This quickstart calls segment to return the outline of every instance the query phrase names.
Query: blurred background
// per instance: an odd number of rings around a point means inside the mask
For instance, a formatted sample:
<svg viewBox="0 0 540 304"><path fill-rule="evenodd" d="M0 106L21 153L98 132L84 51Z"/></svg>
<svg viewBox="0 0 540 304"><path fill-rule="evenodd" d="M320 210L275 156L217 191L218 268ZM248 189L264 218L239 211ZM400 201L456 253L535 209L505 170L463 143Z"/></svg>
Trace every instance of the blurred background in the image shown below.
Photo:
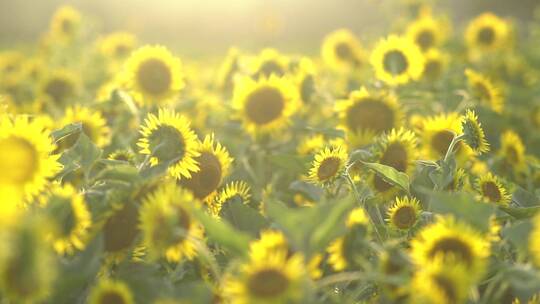
<svg viewBox="0 0 540 304"><path fill-rule="evenodd" d="M357 33L361 39L370 39L364 33L379 36L389 31L390 21L399 17L401 13L397 3L403 0L207 0L56 0L0 0L0 46L11 46L36 41L48 25L49 19L57 7L63 4L71 4L89 18L97 31L102 33L119 30L127 30L135 33L145 42L164 43L192 56L221 52L233 45L247 49L258 49L262 46L269 45L288 51L316 52L321 41L325 34L340 27L348 27ZM505 17L510 17L519 22L526 22L532 17L535 6L540 3L538 0L442 0L437 2L437 6L448 10L451 19L457 22L465 20L484 11L489 10ZM458 24L454 31L460 31L463 25Z"/></svg>

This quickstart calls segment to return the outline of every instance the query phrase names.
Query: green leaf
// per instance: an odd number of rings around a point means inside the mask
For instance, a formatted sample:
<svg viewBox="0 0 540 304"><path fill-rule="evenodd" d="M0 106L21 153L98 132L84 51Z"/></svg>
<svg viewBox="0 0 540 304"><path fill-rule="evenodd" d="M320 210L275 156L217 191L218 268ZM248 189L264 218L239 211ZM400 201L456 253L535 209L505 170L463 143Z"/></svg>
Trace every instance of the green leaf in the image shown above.
<svg viewBox="0 0 540 304"><path fill-rule="evenodd" d="M532 193L518 186L517 185L515 189L513 192L512 197L512 201L523 207L529 207L536 206L540 205L540 201L535 194Z"/></svg>
<svg viewBox="0 0 540 304"><path fill-rule="evenodd" d="M60 129L56 130L51 133L51 135L55 143L64 138L70 135L72 135L78 133L82 133L82 124L78 122L79 123L75 123L69 124Z"/></svg>
<svg viewBox="0 0 540 304"><path fill-rule="evenodd" d="M489 232L489 218L495 212L495 207L489 204L477 202L472 194L461 192L452 193L438 192L432 192L428 194L430 201L430 205L431 209L434 213L455 215L454 216L458 219L466 222L483 232Z"/></svg>
<svg viewBox="0 0 540 304"><path fill-rule="evenodd" d="M281 168L290 171L288 172L301 173L305 173L309 168L310 164L310 157L296 155L294 154L287 154L281 153L283 154L274 154L269 156L270 162Z"/></svg>
<svg viewBox="0 0 540 304"><path fill-rule="evenodd" d="M84 171L85 176L87 176L95 163L97 162L101 155L102 151L96 146L92 143L88 136L81 132L77 141L74 146L64 152L61 156L59 160L64 167L58 176L63 177L70 172L80 168Z"/></svg>
<svg viewBox="0 0 540 304"><path fill-rule="evenodd" d="M510 284L512 291L519 300L523 303L527 303L528 300L540 290L540 274L534 269L529 265L513 265L504 271L504 277L506 281Z"/></svg>
<svg viewBox="0 0 540 304"><path fill-rule="evenodd" d="M437 167L429 167L429 176L434 185L439 189L446 189L453 180L456 168L456 163L453 155L446 161L440 160Z"/></svg>
<svg viewBox="0 0 540 304"><path fill-rule="evenodd" d="M205 230L208 235L209 239L223 246L237 256L244 256L247 254L250 238L248 235L233 228L230 224L225 221L221 221L213 218L204 211L202 210L195 210L194 215L201 223L205 228Z"/></svg>
<svg viewBox="0 0 540 304"><path fill-rule="evenodd" d="M521 221L517 222L510 226L503 229L502 232L502 236L515 246L520 251L527 254L529 245L529 235L533 227L532 223L528 220L524 220L526 221Z"/></svg>
<svg viewBox="0 0 540 304"><path fill-rule="evenodd" d="M222 218L226 219L233 227L241 231L249 233L253 236L257 236L260 230L265 229L268 225L268 221L258 212L252 208L248 206L239 200L233 200L223 205L221 212Z"/></svg>
<svg viewBox="0 0 540 304"><path fill-rule="evenodd" d="M410 188L409 177L405 173L398 171L392 167L376 163L362 162L365 166L372 170L379 176L389 183L400 188L410 194Z"/></svg>
<svg viewBox="0 0 540 304"><path fill-rule="evenodd" d="M112 180L123 181L129 183L133 183L141 180L138 170L134 167L130 165L124 164L120 164L118 165L112 166L105 169L98 174L95 179L98 180Z"/></svg>
<svg viewBox="0 0 540 304"><path fill-rule="evenodd" d="M507 207L501 206L500 209L515 218L520 219L528 218L532 217L540 211L540 206L528 207Z"/></svg>

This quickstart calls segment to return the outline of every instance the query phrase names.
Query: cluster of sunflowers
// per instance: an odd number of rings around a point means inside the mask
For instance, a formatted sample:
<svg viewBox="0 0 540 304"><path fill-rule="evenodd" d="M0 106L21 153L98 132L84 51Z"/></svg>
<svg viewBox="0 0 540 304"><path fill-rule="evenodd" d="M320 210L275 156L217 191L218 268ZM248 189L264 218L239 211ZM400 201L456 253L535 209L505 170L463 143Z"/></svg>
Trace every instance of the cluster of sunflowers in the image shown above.
<svg viewBox="0 0 540 304"><path fill-rule="evenodd" d="M0 51L0 296L2 303L262 303L538 303L540 290L540 198L540 128L540 18L523 25L486 11L462 26L453 27L448 17L425 5L401 7L408 12L396 20L394 35L363 42L350 30L340 29L325 36L319 58L284 53L268 48L254 54L232 48L221 63L181 60L164 46L141 45L135 35L123 31L96 38L91 22L73 7L58 8L48 29L34 48Z"/></svg>

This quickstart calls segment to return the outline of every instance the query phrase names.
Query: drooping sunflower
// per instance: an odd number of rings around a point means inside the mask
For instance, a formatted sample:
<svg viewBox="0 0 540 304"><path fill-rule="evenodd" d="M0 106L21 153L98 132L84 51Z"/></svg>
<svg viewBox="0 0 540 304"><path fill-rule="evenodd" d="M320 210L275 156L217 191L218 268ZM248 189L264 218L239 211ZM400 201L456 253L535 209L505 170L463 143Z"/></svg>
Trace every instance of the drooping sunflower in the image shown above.
<svg viewBox="0 0 540 304"><path fill-rule="evenodd" d="M482 154L488 152L490 148L485 136L485 135L477 116L473 110L467 110L465 114L462 117L462 122L463 138L465 143L477 154Z"/></svg>
<svg viewBox="0 0 540 304"><path fill-rule="evenodd" d="M73 39L76 35L80 28L81 22L81 16L79 12L74 8L70 6L61 6L55 13L51 20L50 29L50 34L51 38L60 40L65 41L69 41Z"/></svg>
<svg viewBox="0 0 540 304"><path fill-rule="evenodd" d="M209 207L212 214L218 217L223 206L235 198L239 198L244 204L249 204L251 196L249 185L243 181L234 181L225 185L219 192L215 197L213 201Z"/></svg>
<svg viewBox="0 0 540 304"><path fill-rule="evenodd" d="M446 264L441 258L433 262L421 266L414 276L410 287L411 303L419 303L423 304L434 303L447 304L464 303L468 297L469 290L474 282L469 275L469 271L465 265Z"/></svg>
<svg viewBox="0 0 540 304"><path fill-rule="evenodd" d="M441 51L437 49L432 48L424 54L425 64L422 78L428 81L434 81L438 80L445 71L448 65L449 60L449 56Z"/></svg>
<svg viewBox="0 0 540 304"><path fill-rule="evenodd" d="M398 171L410 175L415 165L415 161L417 158L417 139L415 134L411 131L401 128L399 129L393 129L388 133L381 136L376 142L376 144L373 148L373 153L377 162L384 165L392 167ZM390 195L393 191L393 187L382 178L375 174L370 182L375 190L386 195Z"/></svg>
<svg viewBox="0 0 540 304"><path fill-rule="evenodd" d="M522 172L526 169L527 165L525 157L525 147L522 140L518 134L511 130L506 130L501 136L501 146L498 152L499 157L501 158L503 163L503 167L508 170L517 173Z"/></svg>
<svg viewBox="0 0 540 304"><path fill-rule="evenodd" d="M126 61L123 77L127 87L133 95L135 100L143 105L163 104L170 101L175 98L184 87L183 73L182 64L179 58L175 57L168 49L162 46L143 46L132 53Z"/></svg>
<svg viewBox="0 0 540 304"><path fill-rule="evenodd" d="M503 95L502 90L493 83L490 79L483 75L477 72L470 69L466 69L465 74L467 78L468 85L471 91L472 96L475 98L483 105L500 114L503 110L505 101Z"/></svg>
<svg viewBox="0 0 540 304"><path fill-rule="evenodd" d="M489 13L484 13L478 16L470 22L465 31L465 37L468 47L472 49L477 49L483 51L491 51L507 47L509 46L511 30L508 22L493 14L488 12Z"/></svg>
<svg viewBox="0 0 540 304"><path fill-rule="evenodd" d="M257 259L253 258L247 263L241 266L238 274L230 274L225 277L223 284L223 296L227 303L242 304L294 303L301 301L303 294L303 283L306 273L303 256L299 254L294 254L290 257L287 250L276 250L270 254L266 255L265 259Z"/></svg>
<svg viewBox="0 0 540 304"><path fill-rule="evenodd" d="M116 280L115 281L108 279L102 279L92 290L89 297L88 304L109 304L113 303L118 304L133 304L135 303L133 295L130 289L127 284L122 281Z"/></svg>
<svg viewBox="0 0 540 304"><path fill-rule="evenodd" d="M370 92L364 87L359 90L351 92L348 99L340 101L336 104L336 110L338 113L341 121L340 125L347 131L347 137L350 145L355 147L367 144L376 136L389 131L400 126L403 120L403 113L395 95L382 91Z"/></svg>
<svg viewBox="0 0 540 304"><path fill-rule="evenodd" d="M54 176L61 169L61 165L58 161L59 155L52 154L55 149L55 146L50 136L50 132L44 129L42 125L39 121L30 121L27 116L17 116L13 118L9 118L6 116L0 116L0 173L0 188L7 193L7 189L15 189L28 199L40 193Z"/></svg>
<svg viewBox="0 0 540 304"><path fill-rule="evenodd" d="M380 41L375 47L371 55L370 61L375 71L376 77L380 80L391 86L401 85L420 78L424 69L424 57L419 47L414 42L407 38L394 35L388 37Z"/></svg>
<svg viewBox="0 0 540 304"><path fill-rule="evenodd" d="M263 77L267 78L273 75L280 77L285 75L289 68L289 59L274 49L267 48L262 50L255 59L251 66L251 69L255 78Z"/></svg>
<svg viewBox="0 0 540 304"><path fill-rule="evenodd" d="M46 74L40 83L38 95L43 100L46 105L62 109L67 105L74 102L79 93L80 85L80 79L74 72L63 69L58 70L54 70Z"/></svg>
<svg viewBox="0 0 540 304"><path fill-rule="evenodd" d="M436 222L423 228L411 242L411 256L416 264L421 267L440 260L447 264L457 265L462 264L466 266L467 272L471 277L477 278L481 276L485 269L486 259L490 253L490 245L484 236L472 228L465 224L456 220L452 217L443 217L441 216L437 218Z"/></svg>
<svg viewBox="0 0 540 304"><path fill-rule="evenodd" d="M190 190L196 198L202 201L211 202L224 178L228 175L232 160L226 148L214 140L214 134L206 136L197 149L200 155L194 159L198 163L200 170L191 174L191 178L182 179L180 183L182 186Z"/></svg>
<svg viewBox="0 0 540 304"><path fill-rule="evenodd" d="M397 229L406 230L410 229L415 226L419 219L421 209L419 201L415 198L403 197L401 198L397 197L391 207L387 210L388 217L388 221L391 226Z"/></svg>
<svg viewBox="0 0 540 304"><path fill-rule="evenodd" d="M324 38L321 51L324 62L330 67L337 70L360 68L367 62L365 51L362 47L357 37L349 29L339 29L332 32Z"/></svg>
<svg viewBox="0 0 540 304"><path fill-rule="evenodd" d="M122 61L128 57L132 52L135 48L137 44L137 38L134 34L127 32L115 32L107 35L99 40L98 45L100 53L106 58L115 61Z"/></svg>
<svg viewBox="0 0 540 304"><path fill-rule="evenodd" d="M191 260L197 255L197 243L203 238L203 232L202 227L192 215L192 210L197 207L198 202L189 191L184 189L172 182L168 182L160 187L144 199L141 208L139 217L142 232L144 245L148 250L149 259L157 259L164 256L168 261L177 262L183 259Z"/></svg>
<svg viewBox="0 0 540 304"><path fill-rule="evenodd" d="M406 36L411 40L424 52L436 47L440 46L444 42L446 38L446 34L447 30L444 25L441 21L436 19L430 14L424 14L418 18L408 25L406 32Z"/></svg>
<svg viewBox="0 0 540 304"><path fill-rule="evenodd" d="M424 157L435 160L442 159L445 155L454 137L462 133L461 117L455 111L450 113L447 113L425 118L423 124L423 129L421 134ZM456 159L461 163L466 161L474 154L470 147L469 147L460 141L455 146L454 151L456 154Z"/></svg>
<svg viewBox="0 0 540 304"><path fill-rule="evenodd" d="M327 146L319 150L318 154L315 154L309 174L308 179L312 183L324 185L331 183L338 178L345 168L347 162L348 156L346 149L340 145L336 146L331 144L331 146Z"/></svg>
<svg viewBox="0 0 540 304"><path fill-rule="evenodd" d="M354 208L349 214L346 220L346 225L348 229L348 233L346 235L335 240L328 246L327 251L329 255L328 262L336 272L342 271L351 266L355 262L352 261L355 239L357 235L357 230L362 230L367 233L369 225L369 219L362 208Z"/></svg>
<svg viewBox="0 0 540 304"><path fill-rule="evenodd" d="M4 234L2 240L7 247L2 249L0 260L0 290L4 298L11 303L40 303L44 302L52 291L57 274L57 267L54 253L50 245L46 240L46 236L52 229L50 223L44 218L38 215L31 214L27 214L19 218L15 226L6 231L1 231L8 234L8 238L4 239Z"/></svg>
<svg viewBox="0 0 540 304"><path fill-rule="evenodd" d="M289 117L295 113L298 107L299 100L298 91L292 80L286 77L279 77L272 75L268 78L262 77L257 80L254 80L248 77L240 77L235 84L233 100L233 106L243 121L244 129L254 136L258 134L265 134L279 131L285 128L289 123Z"/></svg>
<svg viewBox="0 0 540 304"><path fill-rule="evenodd" d="M79 193L70 185L55 185L43 200L46 209L55 223L57 227L54 232L52 238L53 248L60 254L72 254L77 250L81 250L84 248L89 236L89 231L91 224L91 215L85 202L83 194Z"/></svg>
<svg viewBox="0 0 540 304"><path fill-rule="evenodd" d="M155 165L165 162L171 162L168 170L171 176L177 179L186 178L191 178L192 173L199 171L199 167L196 158L201 154L197 151L198 145L198 141L196 135L190 128L190 124L187 118L173 111L163 109L159 109L157 116L151 113L149 113L141 130L142 137L137 144L141 149L140 153L150 156L150 164Z"/></svg>
<svg viewBox="0 0 540 304"><path fill-rule="evenodd" d="M59 126L65 126L72 123L81 123L82 130L89 139L99 147L103 147L107 145L110 139L110 129L107 125L107 123L100 111L96 110L91 110L90 108L77 105L72 107L67 108L64 116L61 120ZM65 149L70 147L76 142L77 138L73 136L69 136L59 142L60 147Z"/></svg>
<svg viewBox="0 0 540 304"><path fill-rule="evenodd" d="M476 182L476 189L480 195L481 199L488 202L497 204L503 206L507 206L511 200L511 196L508 191L503 185L498 177L489 172L488 173L479 177Z"/></svg>

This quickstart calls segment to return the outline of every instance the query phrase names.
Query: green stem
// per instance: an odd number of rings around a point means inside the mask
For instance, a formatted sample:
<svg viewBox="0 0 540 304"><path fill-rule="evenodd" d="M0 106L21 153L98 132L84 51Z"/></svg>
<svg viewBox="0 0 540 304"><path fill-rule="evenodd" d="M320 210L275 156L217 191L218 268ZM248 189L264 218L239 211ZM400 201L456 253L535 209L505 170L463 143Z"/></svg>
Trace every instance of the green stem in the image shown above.
<svg viewBox="0 0 540 304"><path fill-rule="evenodd" d="M446 162L450 156L452 154L456 144L460 142L464 136L464 134L462 134L458 136L454 136L454 137L447 150L444 158L444 162Z"/></svg>

